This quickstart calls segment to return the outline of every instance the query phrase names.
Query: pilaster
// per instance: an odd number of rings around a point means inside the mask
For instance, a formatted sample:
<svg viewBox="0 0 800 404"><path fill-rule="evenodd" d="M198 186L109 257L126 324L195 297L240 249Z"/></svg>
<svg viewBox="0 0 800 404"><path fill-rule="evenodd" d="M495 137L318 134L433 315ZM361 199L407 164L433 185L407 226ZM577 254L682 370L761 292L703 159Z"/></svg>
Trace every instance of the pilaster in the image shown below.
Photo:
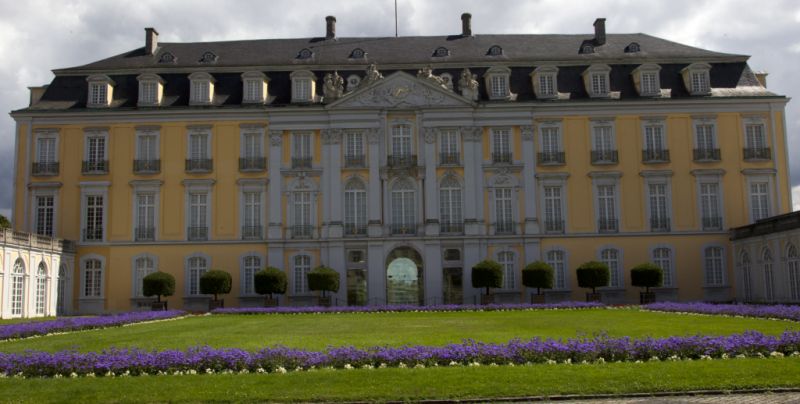
<svg viewBox="0 0 800 404"><path fill-rule="evenodd" d="M282 160L282 131L269 131L269 185L268 200L269 205L268 209L269 213L268 236L268 240L278 240L282 239L282 231L283 219L281 197L283 193L282 186L281 162Z"/></svg>
<svg viewBox="0 0 800 404"><path fill-rule="evenodd" d="M532 126L520 126L522 141L522 146L523 162L524 166L522 175L524 198L524 234L538 234L540 229L537 217L537 196L535 180L535 171L536 167L535 162L534 131Z"/></svg>
<svg viewBox="0 0 800 404"><path fill-rule="evenodd" d="M425 177L424 182L424 208L425 216L423 221L425 228L425 235L430 236L435 236L439 234L439 210L437 186L436 165L436 129L432 128L423 128Z"/></svg>

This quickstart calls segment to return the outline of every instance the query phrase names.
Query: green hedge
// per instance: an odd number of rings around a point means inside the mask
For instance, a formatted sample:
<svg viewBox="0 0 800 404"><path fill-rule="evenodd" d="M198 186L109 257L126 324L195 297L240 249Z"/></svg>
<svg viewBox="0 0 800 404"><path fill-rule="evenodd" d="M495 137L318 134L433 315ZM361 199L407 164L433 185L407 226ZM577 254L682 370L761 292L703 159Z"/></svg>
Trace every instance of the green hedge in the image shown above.
<svg viewBox="0 0 800 404"><path fill-rule="evenodd" d="M286 273L274 267L268 267L254 274L254 288L255 292L261 295L269 294L271 299L273 294L285 294L288 285Z"/></svg>
<svg viewBox="0 0 800 404"><path fill-rule="evenodd" d="M323 266L320 266L315 268L307 274L309 289L315 291L322 291L322 297L326 297L326 292L338 292L339 288L339 280L340 276L339 273L331 268Z"/></svg>
<svg viewBox="0 0 800 404"><path fill-rule="evenodd" d="M214 301L218 300L218 295L230 293L232 285L232 281L231 276L228 272L220 270L211 270L204 273L200 278L200 292L203 294L214 294Z"/></svg>
<svg viewBox="0 0 800 404"><path fill-rule="evenodd" d="M554 270L550 265L542 261L536 261L527 265L522 272L522 282L524 286L532 288L537 288L537 294L541 294L541 289L552 289L554 281Z"/></svg>
<svg viewBox="0 0 800 404"><path fill-rule="evenodd" d="M492 260L484 260L475 265L472 269L472 286L476 288L486 288L486 293L488 296L490 288L498 288L502 287L503 278L502 265Z"/></svg>
<svg viewBox="0 0 800 404"><path fill-rule="evenodd" d="M649 288L662 286L663 282L663 270L657 265L648 262L640 264L631 269L631 283L633 286L646 288L646 293L649 293Z"/></svg>
<svg viewBox="0 0 800 404"><path fill-rule="evenodd" d="M608 286L610 277L610 272L608 266L602 262L594 261L589 261L578 267L576 271L579 287L584 288L591 288L593 294L596 293L596 288L601 287Z"/></svg>
<svg viewBox="0 0 800 404"><path fill-rule="evenodd" d="M167 297L173 295L175 291L175 280L174 276L168 273L159 271L147 275L143 279L143 286L142 284L143 295L148 297L153 296L157 296L157 301L160 302L161 296Z"/></svg>

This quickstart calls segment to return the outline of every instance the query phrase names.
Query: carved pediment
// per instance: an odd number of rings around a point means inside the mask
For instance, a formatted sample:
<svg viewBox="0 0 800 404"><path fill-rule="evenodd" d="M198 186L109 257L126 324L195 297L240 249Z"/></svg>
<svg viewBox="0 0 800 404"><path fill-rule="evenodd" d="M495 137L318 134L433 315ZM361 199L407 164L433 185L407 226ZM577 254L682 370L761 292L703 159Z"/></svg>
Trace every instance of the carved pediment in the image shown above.
<svg viewBox="0 0 800 404"><path fill-rule="evenodd" d="M428 80L422 80L403 72L397 72L385 78L344 96L335 102L328 105L328 108L336 109L343 108L365 108L373 107L380 108L461 107L474 105L471 101L440 86L435 85Z"/></svg>

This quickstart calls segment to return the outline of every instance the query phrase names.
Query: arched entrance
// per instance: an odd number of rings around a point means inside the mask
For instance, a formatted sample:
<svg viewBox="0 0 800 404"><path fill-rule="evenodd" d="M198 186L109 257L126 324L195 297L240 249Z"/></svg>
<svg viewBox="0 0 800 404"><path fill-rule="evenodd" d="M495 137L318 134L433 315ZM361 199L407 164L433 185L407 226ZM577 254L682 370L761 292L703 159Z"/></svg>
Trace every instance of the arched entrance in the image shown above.
<svg viewBox="0 0 800 404"><path fill-rule="evenodd" d="M387 304L392 305L406 304L417 305L424 305L424 289L422 260L420 254L415 250L409 247L401 247L392 251L388 256L386 261L387 291Z"/></svg>

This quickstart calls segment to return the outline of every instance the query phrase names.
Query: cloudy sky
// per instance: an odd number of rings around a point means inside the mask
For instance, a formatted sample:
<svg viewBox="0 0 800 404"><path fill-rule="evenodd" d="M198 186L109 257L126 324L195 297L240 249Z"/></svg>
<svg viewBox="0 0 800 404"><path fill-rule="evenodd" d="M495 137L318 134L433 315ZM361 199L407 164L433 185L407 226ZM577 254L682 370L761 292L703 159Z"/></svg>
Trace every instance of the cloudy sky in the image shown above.
<svg viewBox="0 0 800 404"><path fill-rule="evenodd" d="M0 66L0 212L8 217L11 207L14 122L5 112L25 107L28 101L28 87L50 83L53 69L80 65L144 46L144 27L154 26L160 33L160 41L172 42L324 36L324 16L337 16L337 36L390 36L394 34L394 0L251 1L189 0L86 1L68 0L3 1L3 11L0 15L0 53L5 61ZM660 1L636 0L591 1L563 0L475 0L455 1L433 0L398 0L399 35L442 35L459 33L461 12L473 13L473 34L505 33L591 33L595 17L606 17L608 33L642 32L686 44L717 51L751 55L750 64L754 70L767 70L769 89L796 99L800 94L800 2L793 0L763 0L759 2L739 0L682 0ZM800 210L800 127L800 98L789 103L787 110L795 210Z"/></svg>

